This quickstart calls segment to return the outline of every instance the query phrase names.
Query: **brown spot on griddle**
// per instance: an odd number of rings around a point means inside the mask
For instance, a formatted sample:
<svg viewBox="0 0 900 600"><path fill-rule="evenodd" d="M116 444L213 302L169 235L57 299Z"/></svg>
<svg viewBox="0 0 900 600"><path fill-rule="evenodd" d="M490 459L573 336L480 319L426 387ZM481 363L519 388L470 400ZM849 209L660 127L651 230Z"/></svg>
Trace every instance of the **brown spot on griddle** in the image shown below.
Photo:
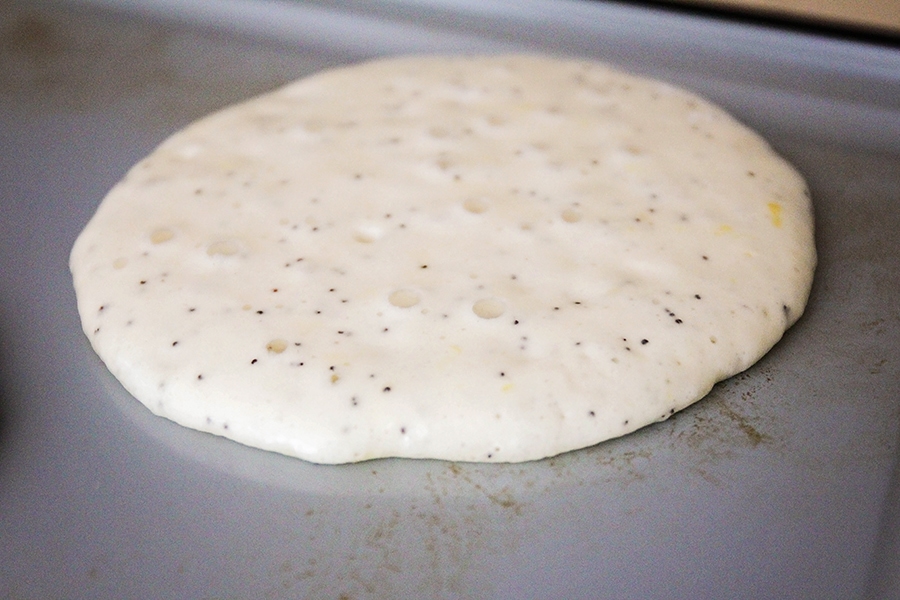
<svg viewBox="0 0 900 600"><path fill-rule="evenodd" d="M512 493L508 488L505 488L496 493L487 493L486 496L492 503L505 509L511 510L515 514L519 516L523 514L524 505L519 501L515 499Z"/></svg>
<svg viewBox="0 0 900 600"><path fill-rule="evenodd" d="M50 59L59 54L63 47L56 26L37 14L24 14L9 22L8 26L4 28L3 34L0 38L0 47L3 51L20 55L27 60L38 61Z"/></svg>
<svg viewBox="0 0 900 600"><path fill-rule="evenodd" d="M737 412L725 403L720 403L716 406L720 413L732 421L745 436L751 447L755 447L761 443L770 440L770 437L760 432L752 425L747 417Z"/></svg>
<svg viewBox="0 0 900 600"><path fill-rule="evenodd" d="M291 81L310 70L308 62L286 52L257 49L251 53L236 40L143 17L139 18L85 6L31 6L27 1L0 2L0 97L14 97L23 110L43 111L51 109L77 112L107 110L110 103L140 97L142 110L134 116L143 123L163 121L168 131L223 106Z"/></svg>

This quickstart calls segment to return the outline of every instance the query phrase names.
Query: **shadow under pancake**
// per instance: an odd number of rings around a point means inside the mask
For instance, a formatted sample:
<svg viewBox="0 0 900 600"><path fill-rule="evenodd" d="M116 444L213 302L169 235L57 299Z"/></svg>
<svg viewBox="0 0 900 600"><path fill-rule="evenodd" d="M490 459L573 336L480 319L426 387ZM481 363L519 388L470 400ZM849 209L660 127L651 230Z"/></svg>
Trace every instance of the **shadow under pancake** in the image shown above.
<svg viewBox="0 0 900 600"><path fill-rule="evenodd" d="M112 405L130 422L150 438L177 455L230 476L281 489L322 496L361 497L381 496L477 498L518 511L532 498L558 494L561 490L593 487L605 495L636 485L641 488L672 478L729 487L737 482L728 480L736 464L752 455L780 453L768 433L754 429L755 416L735 410L735 402L758 391L766 373L740 375L716 386L709 396L666 421L654 424L623 437L534 462L493 464L390 458L340 465L319 465L304 460L254 448L215 435L190 429L154 414L131 396L97 360L94 372Z"/></svg>
<svg viewBox="0 0 900 600"><path fill-rule="evenodd" d="M226 438L188 428L154 414L126 391L98 360L91 369L112 406L151 439L177 455L230 476L284 489L310 494L330 496L408 496L485 497L498 504L512 506L521 499L564 486L581 486L599 483L627 485L647 478L649 470L656 468L649 459L655 452L661 458L672 451L667 427L652 426L620 438L546 459L522 463L471 463L421 459L385 458L339 465L322 465L241 444Z"/></svg>
<svg viewBox="0 0 900 600"><path fill-rule="evenodd" d="M111 403L130 422L151 438L173 452L192 461L232 476L280 488L290 489L309 494L351 496L428 494L432 488L439 485L441 494L459 495L482 487L481 494L513 485L520 488L522 481L514 482L514 476L520 476L524 469L521 465L476 465L432 460L382 459L339 465L320 465L296 458L247 446L226 438L188 428L154 414L126 391L108 371L97 367L96 374ZM468 477L479 479L470 486L440 485L446 479L464 479Z"/></svg>

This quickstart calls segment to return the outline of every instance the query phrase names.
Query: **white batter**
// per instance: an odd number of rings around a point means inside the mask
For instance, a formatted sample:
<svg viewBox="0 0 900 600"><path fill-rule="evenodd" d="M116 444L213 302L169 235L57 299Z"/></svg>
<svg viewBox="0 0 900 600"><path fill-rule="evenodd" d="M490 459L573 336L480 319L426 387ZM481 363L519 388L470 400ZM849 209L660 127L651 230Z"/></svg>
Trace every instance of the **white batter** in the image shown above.
<svg viewBox="0 0 900 600"><path fill-rule="evenodd" d="M319 74L201 120L176 134L140 163L110 192L72 249L71 264L84 329L96 351L123 385L153 412L194 428L316 462L337 463L392 456L471 461L525 461L589 446L667 417L704 396L715 382L748 368L770 348L805 309L815 264L811 205L804 181L761 138L695 95L593 63L528 56L412 57L377 61Z"/></svg>

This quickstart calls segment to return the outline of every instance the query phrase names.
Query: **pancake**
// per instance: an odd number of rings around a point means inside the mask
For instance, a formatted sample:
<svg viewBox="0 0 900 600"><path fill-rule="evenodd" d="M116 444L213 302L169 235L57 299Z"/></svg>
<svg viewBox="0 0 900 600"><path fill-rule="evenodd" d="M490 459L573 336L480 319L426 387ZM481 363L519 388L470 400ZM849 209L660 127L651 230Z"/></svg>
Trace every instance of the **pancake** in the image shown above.
<svg viewBox="0 0 900 600"><path fill-rule="evenodd" d="M131 169L104 199L72 248L70 262L83 328L95 351L127 390L154 413L192 428L318 463L341 463L388 457L495 462L528 461L587 447L666 418L706 395L715 383L748 368L769 350L805 310L816 261L811 200L804 179L757 134L695 94L595 62L530 55L416 56L381 59L319 73L202 119L177 132Z"/></svg>

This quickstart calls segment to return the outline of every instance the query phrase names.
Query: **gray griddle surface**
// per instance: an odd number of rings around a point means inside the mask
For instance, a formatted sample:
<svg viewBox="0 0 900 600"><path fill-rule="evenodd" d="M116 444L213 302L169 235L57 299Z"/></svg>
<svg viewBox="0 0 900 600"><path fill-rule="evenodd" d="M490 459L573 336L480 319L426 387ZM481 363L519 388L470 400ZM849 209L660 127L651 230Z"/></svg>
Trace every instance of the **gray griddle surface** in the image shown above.
<svg viewBox="0 0 900 600"><path fill-rule="evenodd" d="M531 0L515 3L423 0L374 3L166 0L96 2L60 4L9 2L0 5L0 578L0 598L344 598L688 599L739 598L849 599L899 597L900 485L895 476L900 418L900 302L900 50L602 2ZM627 437L543 461L510 466L391 460L336 467L317 466L185 429L153 416L121 389L92 352L80 329L67 263L69 248L107 190L140 158L172 132L205 113L324 67L382 54L419 51L484 51L525 49L599 58L692 88L720 103L763 134L805 174L814 195L820 263L807 314L758 365L716 387L709 397L677 416Z"/></svg>

